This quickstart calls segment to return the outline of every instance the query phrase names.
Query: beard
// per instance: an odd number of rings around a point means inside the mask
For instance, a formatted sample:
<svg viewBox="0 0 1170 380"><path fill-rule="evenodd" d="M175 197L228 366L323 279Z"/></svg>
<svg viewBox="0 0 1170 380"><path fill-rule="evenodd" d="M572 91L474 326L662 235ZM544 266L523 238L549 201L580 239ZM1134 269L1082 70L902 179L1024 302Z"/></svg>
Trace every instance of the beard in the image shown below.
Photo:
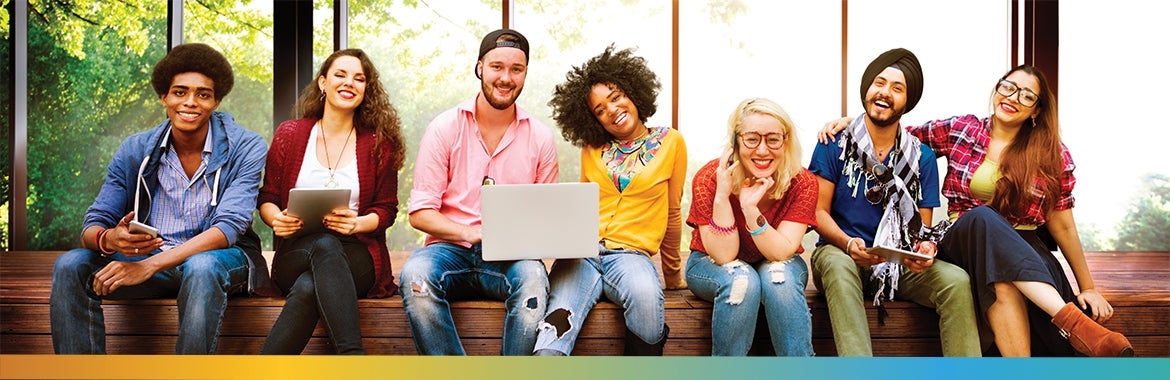
<svg viewBox="0 0 1170 380"><path fill-rule="evenodd" d="M523 87L514 87L510 97L506 98L502 98L498 97L493 89L499 87L482 80L481 81L481 88L488 103L494 108L498 110L505 110L513 105L520 94Z"/></svg>
<svg viewBox="0 0 1170 380"><path fill-rule="evenodd" d="M886 127L897 124L904 113L904 105L901 109L893 106L889 108L879 108L875 103L880 100L884 101L885 103L893 105L892 99L879 99L875 96L870 98L866 102L865 106L866 113L870 120L878 127Z"/></svg>

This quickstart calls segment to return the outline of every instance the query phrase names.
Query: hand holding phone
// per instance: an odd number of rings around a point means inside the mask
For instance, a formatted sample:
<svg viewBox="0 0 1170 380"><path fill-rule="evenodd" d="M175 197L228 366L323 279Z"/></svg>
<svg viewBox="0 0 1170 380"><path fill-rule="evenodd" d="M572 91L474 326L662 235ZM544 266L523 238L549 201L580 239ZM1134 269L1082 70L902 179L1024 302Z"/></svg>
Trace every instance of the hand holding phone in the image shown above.
<svg viewBox="0 0 1170 380"><path fill-rule="evenodd" d="M133 220L129 222L129 231L136 234L147 234L154 238L158 238L158 229L140 222Z"/></svg>

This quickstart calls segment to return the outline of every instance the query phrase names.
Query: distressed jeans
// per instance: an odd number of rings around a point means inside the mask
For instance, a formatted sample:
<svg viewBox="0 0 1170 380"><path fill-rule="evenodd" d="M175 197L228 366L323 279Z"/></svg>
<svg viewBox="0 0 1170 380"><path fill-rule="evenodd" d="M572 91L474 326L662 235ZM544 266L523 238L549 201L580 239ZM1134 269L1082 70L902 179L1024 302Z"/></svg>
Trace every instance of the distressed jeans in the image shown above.
<svg viewBox="0 0 1170 380"><path fill-rule="evenodd" d="M705 252L693 251L688 259L686 273L688 286L696 296L713 303L712 328L712 355L717 356L746 356L753 342L758 315L762 303L774 350L779 356L810 356L814 355L811 339L811 315L804 292L808 277L808 269L804 261L798 256L782 262L761 261L753 266L738 259L723 265L717 265Z"/></svg>
<svg viewBox="0 0 1170 380"><path fill-rule="evenodd" d="M400 278L400 291L416 348L420 355L466 355L456 329L449 302L455 300L485 297L505 301L505 314L501 355L530 355L533 351L538 323L545 314L549 285L544 264L538 260L484 262L479 244L467 248L450 243L440 242L415 250L404 265Z"/></svg>
<svg viewBox="0 0 1170 380"><path fill-rule="evenodd" d="M662 338L665 324L664 299L657 270L649 256L642 252L631 250L611 250L601 247L599 258L579 259L560 259L555 262L549 275L551 292L548 303L548 313L540 324L535 350L551 350L565 356L571 353L586 318L593 307L603 294L608 300L623 306L626 328L645 342L659 342Z"/></svg>
<svg viewBox="0 0 1170 380"><path fill-rule="evenodd" d="M244 291L248 275L247 262L244 252L240 248L232 247L199 253L191 256L175 268L158 272L141 284L121 287L105 297L96 296L92 288L94 274L113 261L140 261L149 256L128 257L118 253L106 258L94 251L80 248L69 251L59 257L54 265L50 299L50 319L54 349L59 354L105 353L105 326L101 303L102 299L135 299L176 297L178 313L178 338L175 349L175 354L215 354L219 331L229 295Z"/></svg>
<svg viewBox="0 0 1170 380"><path fill-rule="evenodd" d="M965 271L951 263L936 259L929 269L921 273L916 274L903 267L895 297L899 299L910 300L923 306L935 309L939 316L939 325L943 356L981 356L981 347L969 277ZM854 263L851 257L839 248L831 244L824 244L813 251L811 259L814 280L827 301L835 344L839 356L873 356L872 347L865 307L865 295L861 275L869 275Z"/></svg>

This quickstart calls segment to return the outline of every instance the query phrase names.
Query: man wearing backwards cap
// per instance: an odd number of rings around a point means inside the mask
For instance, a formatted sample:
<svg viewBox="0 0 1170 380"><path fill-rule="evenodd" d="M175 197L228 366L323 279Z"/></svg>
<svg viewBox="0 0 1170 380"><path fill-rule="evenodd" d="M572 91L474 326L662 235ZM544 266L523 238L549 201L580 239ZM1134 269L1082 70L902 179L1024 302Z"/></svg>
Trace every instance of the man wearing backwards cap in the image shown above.
<svg viewBox="0 0 1170 380"><path fill-rule="evenodd" d="M900 117L918 104L923 88L922 68L912 52L899 48L883 53L870 63L861 79L860 91L865 113L859 116L830 143L818 143L808 169L819 176L820 194L816 212L820 239L810 259L814 280L826 297L838 356L873 356L863 297L871 293L878 308L879 325L883 324L886 315L882 302L895 299L895 295L938 310L943 354L947 356L979 356L981 352L969 277L961 268L947 262L934 260L937 239L943 234L927 226L932 219L932 208L939 206L939 182L934 151L900 128ZM913 251L927 255L930 259L903 258L899 261L887 261L884 257L866 252L866 248L879 245Z"/></svg>
<svg viewBox="0 0 1170 380"><path fill-rule="evenodd" d="M440 114L430 123L420 144L414 172L409 208L411 226L427 234L424 247L414 251L404 266L400 278L403 301L418 353L428 355L464 355L465 351L457 334L447 297L483 297L506 301L502 355L528 355L533 351L538 323L545 313L549 285L544 264L537 260L484 262L481 253L480 187L493 184L553 183L558 182L558 165L553 132L515 104L524 84L529 58L529 42L516 30L502 29L491 32L482 41L473 74L481 80L481 91L461 104Z"/></svg>

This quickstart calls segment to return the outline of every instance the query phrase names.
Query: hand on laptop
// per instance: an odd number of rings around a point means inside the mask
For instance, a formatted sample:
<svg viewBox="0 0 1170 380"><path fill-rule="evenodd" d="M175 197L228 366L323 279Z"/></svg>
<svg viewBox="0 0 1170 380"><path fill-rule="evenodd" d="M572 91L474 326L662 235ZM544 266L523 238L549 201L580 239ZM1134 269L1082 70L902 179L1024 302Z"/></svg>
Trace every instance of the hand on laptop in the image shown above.
<svg viewBox="0 0 1170 380"><path fill-rule="evenodd" d="M481 243L482 239L482 231L481 226L466 226L461 232L461 240L472 244L476 244Z"/></svg>

